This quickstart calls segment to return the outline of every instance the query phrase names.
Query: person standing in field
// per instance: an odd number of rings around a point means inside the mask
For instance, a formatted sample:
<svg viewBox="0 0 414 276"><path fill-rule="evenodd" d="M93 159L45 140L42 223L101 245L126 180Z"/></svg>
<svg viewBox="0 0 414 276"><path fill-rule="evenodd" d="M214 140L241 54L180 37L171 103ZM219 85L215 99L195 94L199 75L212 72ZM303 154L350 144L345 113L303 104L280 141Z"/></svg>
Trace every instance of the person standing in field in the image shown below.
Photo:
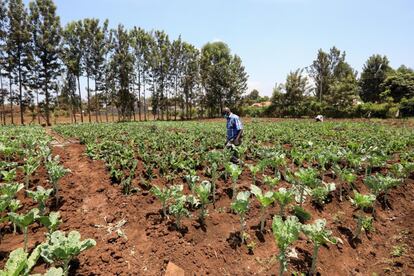
<svg viewBox="0 0 414 276"><path fill-rule="evenodd" d="M242 143L243 131L243 125L238 115L232 113L230 109L226 106L223 111L224 111L224 115L227 121L226 125L227 133L227 137L226 141L225 146L232 151L232 155L231 162L238 164L240 162L238 158L238 155L236 146L238 146Z"/></svg>

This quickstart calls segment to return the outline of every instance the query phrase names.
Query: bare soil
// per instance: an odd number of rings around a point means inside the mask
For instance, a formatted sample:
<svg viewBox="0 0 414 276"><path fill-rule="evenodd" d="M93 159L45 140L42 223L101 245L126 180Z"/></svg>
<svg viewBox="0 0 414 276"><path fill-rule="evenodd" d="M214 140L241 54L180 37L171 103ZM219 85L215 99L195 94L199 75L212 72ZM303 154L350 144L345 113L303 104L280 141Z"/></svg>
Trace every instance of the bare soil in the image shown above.
<svg viewBox="0 0 414 276"><path fill-rule="evenodd" d="M215 210L210 204L206 225L202 226L196 219L199 210L193 211L193 218L183 219L184 230L177 231L172 219L163 219L160 212L161 204L143 186L139 192L125 197L121 192L121 187L112 184L103 162L89 159L85 154L85 148L75 140L64 140L55 134L56 141L53 148L53 155L60 155L64 166L72 171L59 181L61 186L60 203L57 207L51 199L48 203L50 210L59 210L63 219L60 229L65 231L76 230L80 232L83 238L94 238L97 243L95 247L84 252L71 264L70 275L163 275L167 266L170 261L184 269L187 275L277 275L279 265L277 258L278 250L270 230L272 215L279 212L279 206L273 206L269 209L266 221L266 232L262 234L258 231L260 207L256 200L251 200L251 207L247 217L249 241L255 244L250 253L246 245L240 245L239 217L229 211L231 183L220 180L218 184L218 199ZM375 272L379 275L414 275L414 179L412 175L404 184L391 191L388 198L390 208L383 208L377 203L377 216L374 222L374 230L367 235L363 234L358 242L352 241L352 233L357 225L353 216L355 211L348 200L340 201L337 192L323 209L317 208L310 203L305 204L305 208L312 214L312 220L319 218L327 218L328 225L342 242L320 248L317 270L322 275L371 275ZM303 235L294 246L297 257L290 258L289 272L308 271L311 264L312 246ZM14 235L10 226L4 226L0 249L0 268L4 265L10 252L15 249L23 246L23 234ZM29 244L32 250L37 243L43 242L45 229L35 223L29 230ZM37 185L49 186L45 171L41 168L33 178L32 188ZM251 177L245 169L238 186L240 190L247 190L252 182ZM25 199L22 191L18 198L23 201L25 211L35 206L29 199ZM47 269L47 264L41 263L34 269L34 273L43 272ZM360 178L356 186L360 191L366 191ZM164 180L158 179L156 183L163 184ZM283 181L280 186L288 186ZM259 177L258 186L262 185ZM139 185L137 179L134 184ZM116 229L117 224L122 226Z"/></svg>

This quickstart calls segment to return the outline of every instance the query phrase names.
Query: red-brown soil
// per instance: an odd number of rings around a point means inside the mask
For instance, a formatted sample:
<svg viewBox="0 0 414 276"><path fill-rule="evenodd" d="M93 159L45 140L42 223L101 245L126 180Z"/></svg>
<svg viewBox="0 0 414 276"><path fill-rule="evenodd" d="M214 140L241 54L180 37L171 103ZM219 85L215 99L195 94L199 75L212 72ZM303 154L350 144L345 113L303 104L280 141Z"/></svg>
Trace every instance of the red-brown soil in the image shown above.
<svg viewBox="0 0 414 276"><path fill-rule="evenodd" d="M65 231L76 230L80 232L83 238L94 238L97 243L95 247L84 252L71 265L71 275L163 275L169 260L184 269L187 275L276 275L279 265L276 257L278 250L270 230L272 215L278 213L280 207L274 206L269 209L266 221L267 232L262 236L257 230L259 219L259 205L256 200L251 199L251 207L247 217L248 232L251 240L256 244L250 255L246 245L239 245L239 217L229 212L230 200L226 192L231 185L220 180L218 184L219 197L215 209L210 205L205 227L201 227L196 218L198 211L193 212L194 217L183 219L185 231L177 232L171 219L162 220L160 213L161 204L145 189L129 196L124 196L121 192L121 187L112 184L104 165L101 161L92 160L85 155L84 146L73 140L66 141L55 135L58 141L53 148L53 155L60 155L64 166L72 171L60 180L61 190L61 206L51 208L60 211L63 219L60 229ZM371 275L375 272L379 275L414 275L414 181L412 176L404 184L390 192L389 199L390 209L383 209L377 204L377 219L374 223L375 230L368 235L362 234L360 243L354 244L350 238L356 225L353 215L354 210L349 201L339 202L337 193L333 196L332 201L321 210L308 203L304 207L312 213L312 221L317 218L325 218L333 232L343 243L321 247L317 268L320 275ZM312 246L303 235L294 245L299 258L291 258L289 265L289 272L301 271L305 272L309 269L311 261ZM10 251L22 246L23 238L21 234L13 235L8 226L3 228L4 236L0 245L0 268L4 265ZM43 241L45 229L36 224L29 229L30 248ZM246 169L239 182L239 189L247 189L253 181ZM126 220L125 224L120 228L126 236L120 237L116 232L108 233L108 227L122 220ZM40 170L33 178L34 186L38 183L47 186L45 170ZM397 245L405 248L401 257L393 257L391 253ZM23 202L26 210L34 205L20 193L19 197ZM44 272L47 266L43 262L35 268L34 272ZM361 191L365 191L360 179L357 186ZM281 186L288 185L282 182Z"/></svg>

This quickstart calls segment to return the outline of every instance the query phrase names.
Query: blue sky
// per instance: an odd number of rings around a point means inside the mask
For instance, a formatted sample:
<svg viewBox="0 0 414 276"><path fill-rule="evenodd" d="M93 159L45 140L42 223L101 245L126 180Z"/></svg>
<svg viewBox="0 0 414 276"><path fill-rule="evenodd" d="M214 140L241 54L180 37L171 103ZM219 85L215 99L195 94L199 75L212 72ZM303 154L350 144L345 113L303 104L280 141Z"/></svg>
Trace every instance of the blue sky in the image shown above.
<svg viewBox="0 0 414 276"><path fill-rule="evenodd" d="M209 0L205 1L187 0L55 0L63 24L76 19L91 17L110 20L111 27L121 23L128 27L139 26L148 30L155 29L164 29L173 40L181 34L183 39L199 47L209 41L220 40L226 42L233 52L241 56L249 76L249 89L257 88L263 95L270 95L275 83L284 82L289 71L311 64L319 48L327 50L334 45L347 53L347 60L356 70L361 71L363 64L369 56L375 53L386 54L395 68L402 64L414 68L414 1L410 0L282 0Z"/></svg>

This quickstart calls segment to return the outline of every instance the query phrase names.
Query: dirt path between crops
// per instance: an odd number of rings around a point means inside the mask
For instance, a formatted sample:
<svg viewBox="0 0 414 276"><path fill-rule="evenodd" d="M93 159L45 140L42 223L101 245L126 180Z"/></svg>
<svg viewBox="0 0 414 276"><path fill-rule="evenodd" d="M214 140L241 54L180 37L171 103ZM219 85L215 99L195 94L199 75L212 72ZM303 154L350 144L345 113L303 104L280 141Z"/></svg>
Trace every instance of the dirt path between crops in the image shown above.
<svg viewBox="0 0 414 276"><path fill-rule="evenodd" d="M80 232L83 238L94 238L98 245L80 255L78 264L72 264L71 274L82 275L88 274L97 275L127 275L130 269L134 253L129 246L125 246L128 242L128 236L122 237L125 227L129 222L125 214L128 204L120 192L120 188L112 185L103 162L89 159L85 153L85 147L75 140L66 140L57 134L46 130L56 140L52 142L53 154L61 156L62 165L72 171L60 181L63 201L59 210L62 214L63 222L61 229L65 231L76 230Z"/></svg>

